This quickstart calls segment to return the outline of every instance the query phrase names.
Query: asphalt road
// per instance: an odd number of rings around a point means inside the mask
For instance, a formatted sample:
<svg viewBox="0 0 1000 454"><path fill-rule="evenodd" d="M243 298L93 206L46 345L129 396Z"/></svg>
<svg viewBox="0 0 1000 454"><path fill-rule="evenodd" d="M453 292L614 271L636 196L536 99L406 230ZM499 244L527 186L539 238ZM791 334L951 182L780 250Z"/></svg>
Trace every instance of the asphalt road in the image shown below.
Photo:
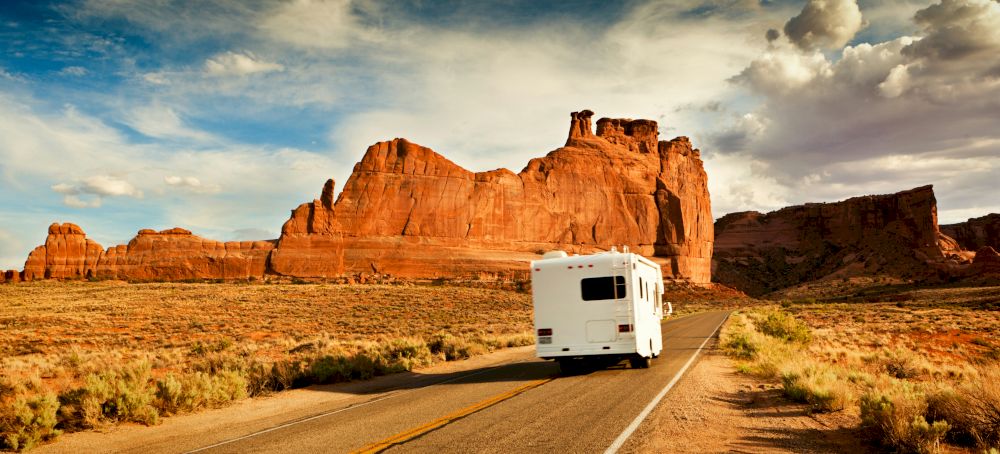
<svg viewBox="0 0 1000 454"><path fill-rule="evenodd" d="M679 377L690 361L726 318L727 312L711 312L673 319L664 324L664 350L649 369L630 369L626 360L618 365L573 376L560 376L554 362L535 359L530 351L508 363L492 367L437 376L414 374L392 389L360 393L354 398L341 400L314 413L226 439L216 440L192 451L188 446L182 451L219 453L328 452L432 452L436 453L499 452L549 452L600 453L628 436L627 428L638 425L658 395L662 397L665 388ZM670 396L668 392L660 405L669 405Z"/></svg>

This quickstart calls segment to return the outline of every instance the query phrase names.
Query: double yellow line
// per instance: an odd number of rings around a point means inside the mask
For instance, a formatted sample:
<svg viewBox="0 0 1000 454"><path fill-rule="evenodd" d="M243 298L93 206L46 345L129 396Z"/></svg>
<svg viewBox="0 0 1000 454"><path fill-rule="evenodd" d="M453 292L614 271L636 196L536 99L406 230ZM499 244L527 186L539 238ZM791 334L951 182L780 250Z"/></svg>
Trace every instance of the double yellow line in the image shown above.
<svg viewBox="0 0 1000 454"><path fill-rule="evenodd" d="M379 453L393 446L404 443L478 411L484 409L544 384L555 378L547 378L530 382L506 392L492 397L417 427L405 431L375 443L367 445L353 452L352 454L370 454Z"/></svg>

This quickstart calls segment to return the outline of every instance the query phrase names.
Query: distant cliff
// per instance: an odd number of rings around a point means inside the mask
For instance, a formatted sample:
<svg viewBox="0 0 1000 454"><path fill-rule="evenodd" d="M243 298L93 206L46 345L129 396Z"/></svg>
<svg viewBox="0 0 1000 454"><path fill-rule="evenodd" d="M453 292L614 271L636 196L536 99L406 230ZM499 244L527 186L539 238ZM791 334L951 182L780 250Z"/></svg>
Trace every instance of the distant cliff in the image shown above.
<svg viewBox="0 0 1000 454"><path fill-rule="evenodd" d="M858 197L835 203L815 203L789 207L765 214L754 212L731 213L717 220L715 224L715 244L713 279L754 295L760 295L779 289L822 278L880 274L915 279L929 279L947 276L969 262L972 254L962 250L956 241L941 233L938 227L936 200L931 186L925 186L893 194Z"/></svg>
<svg viewBox="0 0 1000 454"><path fill-rule="evenodd" d="M977 218L970 218L965 222L940 226L941 232L955 239L963 249L976 251L983 247L991 247L994 249L1000 249L1000 214L995 213Z"/></svg>
<svg viewBox="0 0 1000 454"><path fill-rule="evenodd" d="M707 179L699 153L685 136L659 142L656 121L601 118L594 133L591 122L592 111L573 112L566 145L530 162L519 174L503 169L473 174L433 151L400 138L372 145L355 167L341 194L334 200L334 181L327 181L318 199L295 208L277 240L226 243L203 239L179 228L157 232L145 229L126 245L102 249L73 224L53 224L45 243L32 252L18 278L114 278L134 280L235 279L269 276L330 277L363 272L409 277L514 276L525 274L526 262L545 250L562 249L581 254L624 244L663 263L665 277L700 283L710 282L713 230Z"/></svg>

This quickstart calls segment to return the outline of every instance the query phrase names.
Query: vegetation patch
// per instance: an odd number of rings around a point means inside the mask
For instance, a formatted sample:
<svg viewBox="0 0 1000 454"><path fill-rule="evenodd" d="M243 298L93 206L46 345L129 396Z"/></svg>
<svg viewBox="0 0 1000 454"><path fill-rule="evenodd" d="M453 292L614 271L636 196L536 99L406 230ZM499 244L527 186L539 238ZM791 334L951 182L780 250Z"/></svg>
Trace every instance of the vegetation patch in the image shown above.
<svg viewBox="0 0 1000 454"><path fill-rule="evenodd" d="M789 399L807 404L814 412L844 412L857 420L858 427L884 450L902 452L943 452L948 444L991 454L1000 448L1000 365L992 353L996 348L993 340L1000 334L1000 313L978 303L983 297L1000 293L997 289L908 290L905 306L890 297L883 302L857 303L813 303L803 300L771 307L759 307L734 313L722 330L720 346L735 360L737 370L776 384Z"/></svg>

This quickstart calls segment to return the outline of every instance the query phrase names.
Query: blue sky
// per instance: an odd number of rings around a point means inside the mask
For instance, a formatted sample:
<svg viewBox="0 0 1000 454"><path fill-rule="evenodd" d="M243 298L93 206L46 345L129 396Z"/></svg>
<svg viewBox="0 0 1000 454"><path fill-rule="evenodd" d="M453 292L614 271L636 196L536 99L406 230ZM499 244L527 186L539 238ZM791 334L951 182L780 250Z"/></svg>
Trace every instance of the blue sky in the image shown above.
<svg viewBox="0 0 1000 454"><path fill-rule="evenodd" d="M570 112L588 107L599 115L659 120L662 139L686 134L704 151L715 217L741 210L769 210L796 203L833 200L935 184L942 223L1000 211L995 192L1000 171L1000 3L994 0L888 1L794 1L550 2L522 1L382 2L373 0L251 1L88 0L73 2L3 2L0 20L0 268L20 268L29 250L42 242L51 222L75 222L104 247L127 242L140 228L184 227L219 240L274 238L294 206L317 196L326 178L335 178L339 189L369 144L401 136L432 148L473 171L520 167L564 142Z"/></svg>

